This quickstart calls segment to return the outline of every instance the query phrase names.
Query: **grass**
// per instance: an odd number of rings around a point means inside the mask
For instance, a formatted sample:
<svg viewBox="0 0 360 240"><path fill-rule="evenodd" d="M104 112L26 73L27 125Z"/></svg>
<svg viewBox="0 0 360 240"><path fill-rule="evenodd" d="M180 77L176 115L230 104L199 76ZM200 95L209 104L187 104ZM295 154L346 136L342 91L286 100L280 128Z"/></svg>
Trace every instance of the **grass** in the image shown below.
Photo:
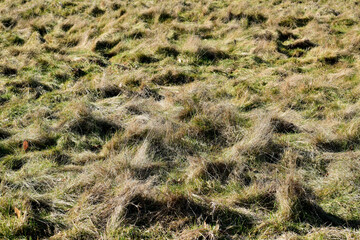
<svg viewBox="0 0 360 240"><path fill-rule="evenodd" d="M358 96L360 92L359 63L360 38L357 1L312 1L271 0L203 1L118 1L110 0L82 1L0 0L0 239L358 239L360 223L359 179L360 121ZM29 143L28 149L23 148L24 141Z"/></svg>

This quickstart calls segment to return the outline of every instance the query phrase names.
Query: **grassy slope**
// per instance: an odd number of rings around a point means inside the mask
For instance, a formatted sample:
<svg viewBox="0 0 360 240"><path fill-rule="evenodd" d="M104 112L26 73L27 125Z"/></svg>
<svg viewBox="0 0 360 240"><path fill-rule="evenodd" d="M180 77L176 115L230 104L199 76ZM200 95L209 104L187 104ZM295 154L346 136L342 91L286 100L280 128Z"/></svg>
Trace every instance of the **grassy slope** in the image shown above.
<svg viewBox="0 0 360 240"><path fill-rule="evenodd" d="M357 239L360 216L360 136L359 93L360 12L357 0L335 0L303 1L278 0L208 1L124 1L106 0L86 1L0 0L0 238L19 239L26 237L60 239L169 239ZM29 141L29 150L23 151L23 140Z"/></svg>

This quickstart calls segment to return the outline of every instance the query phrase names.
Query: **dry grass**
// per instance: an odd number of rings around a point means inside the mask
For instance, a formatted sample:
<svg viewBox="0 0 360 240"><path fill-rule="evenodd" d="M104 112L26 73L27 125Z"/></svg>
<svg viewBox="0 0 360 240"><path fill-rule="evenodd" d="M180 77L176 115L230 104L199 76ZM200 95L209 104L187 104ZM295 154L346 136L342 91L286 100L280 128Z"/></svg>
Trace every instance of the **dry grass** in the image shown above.
<svg viewBox="0 0 360 240"><path fill-rule="evenodd" d="M204 1L117 1L111 0L83 1L0 0L0 239L358 239L360 222L359 179L360 121L358 96L360 92L359 61L360 38L357 1L292 1L288 0ZM24 140L30 145L23 149Z"/></svg>

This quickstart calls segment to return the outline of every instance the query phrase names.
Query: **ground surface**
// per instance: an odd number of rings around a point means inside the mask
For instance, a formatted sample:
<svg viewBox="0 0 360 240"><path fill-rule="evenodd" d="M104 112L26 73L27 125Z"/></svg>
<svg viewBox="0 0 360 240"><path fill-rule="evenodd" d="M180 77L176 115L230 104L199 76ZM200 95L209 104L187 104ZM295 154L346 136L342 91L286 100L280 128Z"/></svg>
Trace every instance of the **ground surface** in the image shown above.
<svg viewBox="0 0 360 240"><path fill-rule="evenodd" d="M169 1L59 0L0 0L0 239L7 239L314 239L359 239L360 203L360 57L360 4L353 0L305 0L301 1L279 0L206 1L174 0Z"/></svg>

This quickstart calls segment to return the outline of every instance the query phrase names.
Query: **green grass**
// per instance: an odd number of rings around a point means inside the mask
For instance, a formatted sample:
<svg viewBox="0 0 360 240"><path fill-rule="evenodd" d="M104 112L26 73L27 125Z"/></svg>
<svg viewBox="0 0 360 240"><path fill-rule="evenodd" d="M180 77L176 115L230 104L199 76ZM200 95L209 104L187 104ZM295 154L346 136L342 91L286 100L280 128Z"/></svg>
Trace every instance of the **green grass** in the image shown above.
<svg viewBox="0 0 360 240"><path fill-rule="evenodd" d="M359 13L356 1L294 1L290 0L200 1L116 1L112 0L84 1L0 0L0 239L358 239L360 222L359 178L360 120L359 109ZM28 141L29 149L23 149L23 141Z"/></svg>

